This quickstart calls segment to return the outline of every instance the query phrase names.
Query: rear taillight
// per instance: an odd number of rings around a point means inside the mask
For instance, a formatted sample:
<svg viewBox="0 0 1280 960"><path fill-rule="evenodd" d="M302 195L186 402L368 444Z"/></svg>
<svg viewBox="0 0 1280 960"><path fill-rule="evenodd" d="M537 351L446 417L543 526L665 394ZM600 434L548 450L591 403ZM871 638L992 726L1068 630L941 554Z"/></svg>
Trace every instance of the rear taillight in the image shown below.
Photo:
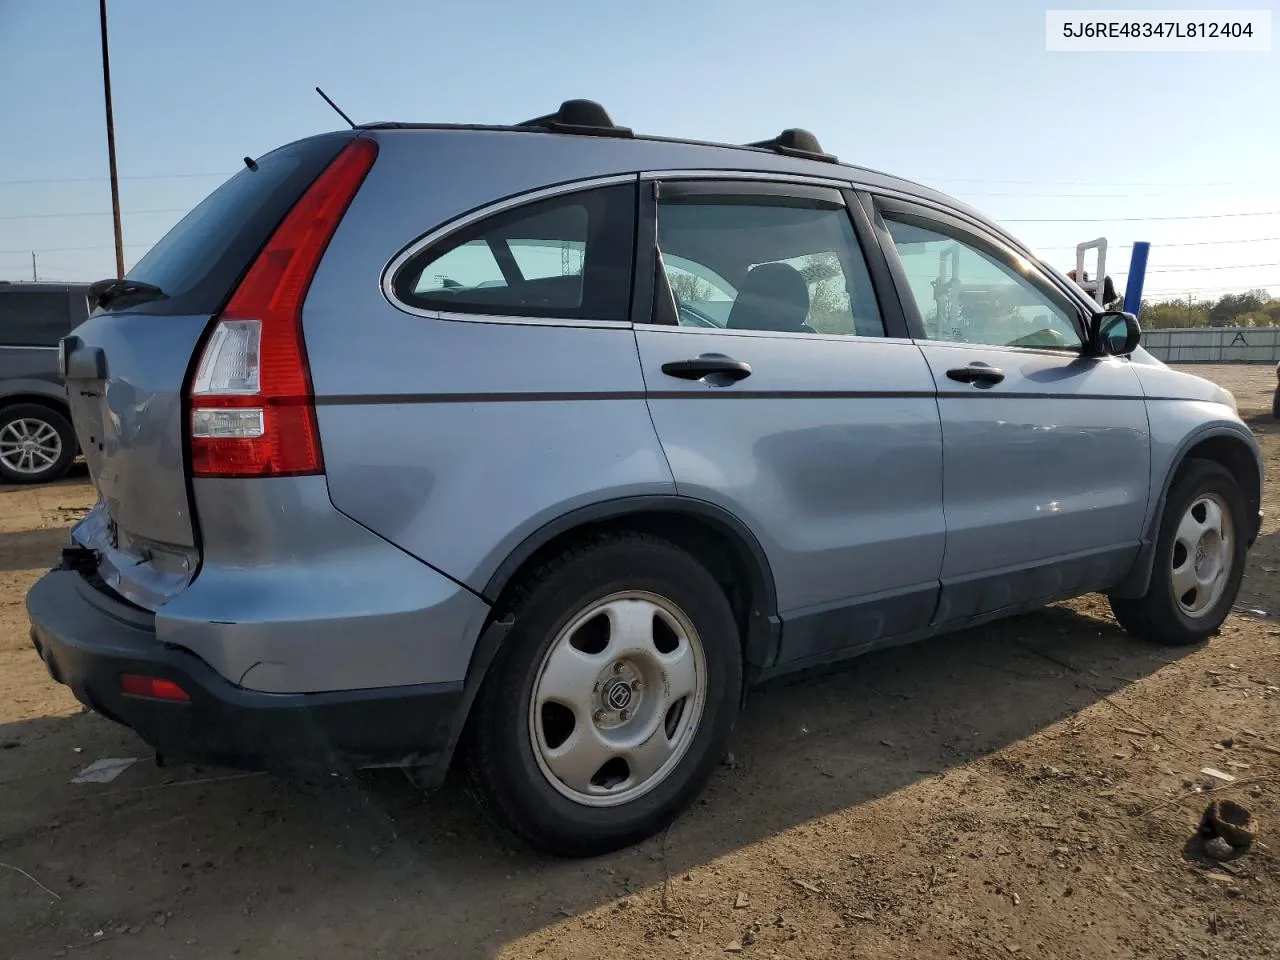
<svg viewBox="0 0 1280 960"><path fill-rule="evenodd" d="M311 185L279 225L242 280L216 324L202 354L190 389L192 470L196 477L254 477L317 474L324 471L312 386L301 326L301 308L318 264L337 227L375 159L378 150L374 141L359 138L352 140Z"/></svg>

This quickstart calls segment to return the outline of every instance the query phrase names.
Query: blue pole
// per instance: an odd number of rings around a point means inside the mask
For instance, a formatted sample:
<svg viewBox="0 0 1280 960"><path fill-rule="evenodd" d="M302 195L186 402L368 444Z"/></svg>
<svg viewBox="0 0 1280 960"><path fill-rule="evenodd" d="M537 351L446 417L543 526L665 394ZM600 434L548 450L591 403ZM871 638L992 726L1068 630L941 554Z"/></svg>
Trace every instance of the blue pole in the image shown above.
<svg viewBox="0 0 1280 960"><path fill-rule="evenodd" d="M1124 300L1124 311L1137 315L1141 306L1143 288L1148 258L1150 242L1138 241L1133 244Z"/></svg>

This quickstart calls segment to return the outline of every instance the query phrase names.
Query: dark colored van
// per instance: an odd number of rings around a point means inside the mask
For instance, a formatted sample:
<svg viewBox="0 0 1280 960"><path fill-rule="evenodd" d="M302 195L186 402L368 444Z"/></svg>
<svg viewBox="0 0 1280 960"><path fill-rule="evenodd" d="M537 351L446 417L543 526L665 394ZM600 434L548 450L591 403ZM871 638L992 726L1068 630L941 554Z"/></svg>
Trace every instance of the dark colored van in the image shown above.
<svg viewBox="0 0 1280 960"><path fill-rule="evenodd" d="M0 483L40 483L58 479L66 473L77 453L77 442L71 423L65 388L58 369L58 341L88 316L88 284L39 282L0 282Z"/></svg>

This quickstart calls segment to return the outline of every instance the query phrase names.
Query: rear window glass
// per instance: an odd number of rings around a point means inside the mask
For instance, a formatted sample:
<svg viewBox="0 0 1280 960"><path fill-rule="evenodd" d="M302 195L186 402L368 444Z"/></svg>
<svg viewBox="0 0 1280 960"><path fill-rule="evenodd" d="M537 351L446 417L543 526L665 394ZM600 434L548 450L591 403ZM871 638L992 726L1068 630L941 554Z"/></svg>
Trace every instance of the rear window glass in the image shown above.
<svg viewBox="0 0 1280 960"><path fill-rule="evenodd" d="M472 225L412 258L397 272L393 284L397 299L411 306L444 312L616 321L628 318L635 216L635 186L628 184L584 190L535 202L496 215Z"/></svg>
<svg viewBox="0 0 1280 960"><path fill-rule="evenodd" d="M51 291L0 291L0 346L56 346L60 338L66 335L71 327L68 293L64 290Z"/></svg>
<svg viewBox="0 0 1280 960"><path fill-rule="evenodd" d="M130 312L161 313L212 313L220 309L237 282L285 214L351 137L350 132L311 138L274 150L256 161L257 170L242 169L188 213L127 273L127 278L159 286L169 299L126 306Z"/></svg>

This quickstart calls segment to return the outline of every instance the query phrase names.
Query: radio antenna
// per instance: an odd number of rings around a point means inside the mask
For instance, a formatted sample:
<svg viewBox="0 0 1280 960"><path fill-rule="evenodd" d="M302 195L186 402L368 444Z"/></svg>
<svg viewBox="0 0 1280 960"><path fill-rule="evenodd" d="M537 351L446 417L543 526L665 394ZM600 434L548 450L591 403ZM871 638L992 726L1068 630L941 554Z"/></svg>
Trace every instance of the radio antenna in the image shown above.
<svg viewBox="0 0 1280 960"><path fill-rule="evenodd" d="M318 86L314 89L334 111L355 130L357 126L345 112Z"/></svg>

